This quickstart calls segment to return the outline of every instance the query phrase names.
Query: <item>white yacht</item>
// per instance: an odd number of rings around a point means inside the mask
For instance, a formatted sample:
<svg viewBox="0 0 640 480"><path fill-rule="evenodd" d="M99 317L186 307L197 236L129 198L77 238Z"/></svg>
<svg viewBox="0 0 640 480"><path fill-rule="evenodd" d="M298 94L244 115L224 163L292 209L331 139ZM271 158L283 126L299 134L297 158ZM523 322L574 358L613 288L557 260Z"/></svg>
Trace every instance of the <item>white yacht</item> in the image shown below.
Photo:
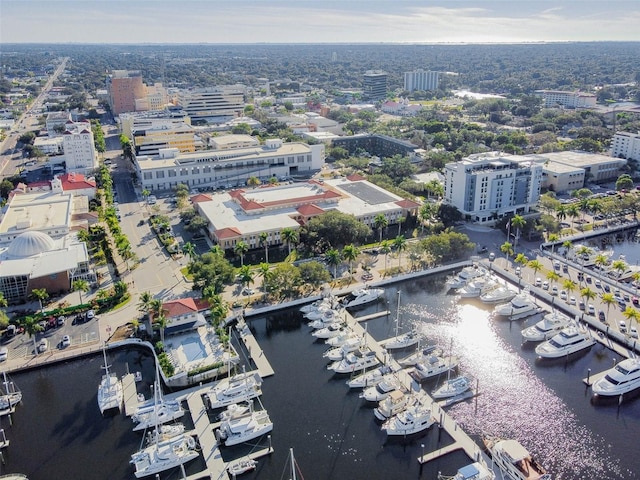
<svg viewBox="0 0 640 480"><path fill-rule="evenodd" d="M432 355L425 361L419 362L409 371L409 375L416 381L421 382L450 371L456 368L458 364L458 358L449 356L445 358L440 356Z"/></svg>
<svg viewBox="0 0 640 480"><path fill-rule="evenodd" d="M357 350L363 346L363 339L358 337L354 337L340 347L334 347L330 349L323 354L323 358L326 358L331 361L338 361L345 357L349 353L353 352Z"/></svg>
<svg viewBox="0 0 640 480"><path fill-rule="evenodd" d="M356 376L346 382L350 388L365 388L376 384L382 381L385 375L395 371L390 365L383 365L374 369Z"/></svg>
<svg viewBox="0 0 640 480"><path fill-rule="evenodd" d="M401 390L402 386L394 372L386 375L381 382L374 386L367 387L358 397L370 402L378 402L389 396L392 392Z"/></svg>
<svg viewBox="0 0 640 480"><path fill-rule="evenodd" d="M428 361L431 357L436 356L440 356L442 353L441 349L435 346L431 346L424 348L420 349L416 352L407 356L397 360L400 365L404 367L411 366L421 362Z"/></svg>
<svg viewBox="0 0 640 480"><path fill-rule="evenodd" d="M421 393L406 393L399 390L394 390L384 400L379 401L378 405L374 410L374 414L377 419L381 421L384 421L393 416L398 414L406 409L414 405L425 397Z"/></svg>
<svg viewBox="0 0 640 480"><path fill-rule="evenodd" d="M431 396L435 399L444 399L459 396L471 388L471 382L469 378L465 376L459 376L454 378L448 378L443 385L432 392Z"/></svg>
<svg viewBox="0 0 640 480"><path fill-rule="evenodd" d="M136 478L140 478L157 474L164 471L177 467L190 461L198 457L199 453L196 449L196 444L195 439L191 436L182 434L165 441L157 441L135 453L131 457L130 463L134 465Z"/></svg>
<svg viewBox="0 0 640 480"><path fill-rule="evenodd" d="M339 318L339 310L331 307L323 307L319 309L303 315L305 318L311 321L321 320L325 322L325 323L329 323L333 320Z"/></svg>
<svg viewBox="0 0 640 480"><path fill-rule="evenodd" d="M332 370L336 373L340 374L351 373L363 370L370 367L376 366L379 362L374 351L365 351L357 350L359 351L349 353L341 360L333 363L326 368Z"/></svg>
<svg viewBox="0 0 640 480"><path fill-rule="evenodd" d="M458 290L458 294L463 298L476 298L493 290L499 286L496 280L491 275L484 275L484 276L474 279L466 285Z"/></svg>
<svg viewBox="0 0 640 480"><path fill-rule="evenodd" d="M508 318L510 320L518 320L534 314L538 312L539 308L534 299L529 293L526 291L517 295L508 303L497 305L494 310L495 315Z"/></svg>
<svg viewBox="0 0 640 480"><path fill-rule="evenodd" d="M344 320L338 311L334 310L325 310L318 318L312 319L312 321L308 323L308 326L314 329L322 329L329 326L333 324L343 324Z"/></svg>
<svg viewBox="0 0 640 480"><path fill-rule="evenodd" d="M332 308L336 306L336 300L334 296L329 296L320 299L312 303L305 305L300 308L300 312L304 314L310 313L318 310L321 308Z"/></svg>
<svg viewBox="0 0 640 480"><path fill-rule="evenodd" d="M480 299L482 303L489 304L497 304L509 301L515 297L516 292L510 289L506 286L500 286L490 291L480 295Z"/></svg>
<svg viewBox="0 0 640 480"><path fill-rule="evenodd" d="M350 328L346 328L344 332L337 336L326 339L325 342L328 346L333 347L339 347L343 345L351 339L354 338L360 338L359 334L355 334Z"/></svg>
<svg viewBox="0 0 640 480"><path fill-rule="evenodd" d="M458 471L455 476L446 476L439 473L438 476L438 480L495 480L496 477L494 472L486 465L480 462L475 462L471 464L461 468Z"/></svg>
<svg viewBox="0 0 640 480"><path fill-rule="evenodd" d="M161 396L157 403L146 403L139 405L132 417L135 424L133 431L139 431L151 428L155 425L163 424L175 420L184 416L184 410L178 401L172 401L164 400ZM156 383L155 389L160 390L160 386Z"/></svg>
<svg viewBox="0 0 640 480"><path fill-rule="evenodd" d="M384 294L384 289L378 288L372 288L365 285L365 286L356 289L342 301L345 308L353 308L368 304L377 300Z"/></svg>
<svg viewBox="0 0 640 480"><path fill-rule="evenodd" d="M547 314L538 322L536 324L524 329L521 333L524 340L534 342L547 340L569 325L572 320L566 315L555 310L552 312Z"/></svg>
<svg viewBox="0 0 640 480"><path fill-rule="evenodd" d="M310 334L314 337L320 339L327 339L338 336L351 331L345 324L341 322L332 323L327 326L320 329L315 330Z"/></svg>
<svg viewBox="0 0 640 480"><path fill-rule="evenodd" d="M591 347L596 341L592 336L588 329L579 327L574 324L567 327L550 339L537 346L534 353L543 358L557 358L569 355Z"/></svg>
<svg viewBox="0 0 640 480"><path fill-rule="evenodd" d="M218 431L218 435L219 439L223 440L226 446L232 446L252 440L272 431L273 425L266 410L260 410L258 411L252 411L239 417L226 420L222 422Z"/></svg>
<svg viewBox="0 0 640 480"><path fill-rule="evenodd" d="M446 281L446 285L448 289L456 290L463 287L472 280L476 278L486 274L486 270L478 266L474 265L463 268L462 271L455 276Z"/></svg>
<svg viewBox="0 0 640 480"><path fill-rule="evenodd" d="M109 372L110 365L108 365L106 355L106 345L103 345L104 367L102 367L105 371L98 388L97 398L98 404L101 414L104 414L106 411L116 409L121 410L123 401L123 388L120 379L114 374Z"/></svg>
<svg viewBox="0 0 640 480"><path fill-rule="evenodd" d="M592 389L594 394L602 397L611 396L618 396L640 388L640 359L636 358L629 358L620 362L614 367L607 371L605 376L594 382Z"/></svg>
<svg viewBox="0 0 640 480"><path fill-rule="evenodd" d="M398 350L408 348L413 346L419 343L421 339L421 335L417 331L416 329L412 329L412 330L388 339L379 343L387 350Z"/></svg>
<svg viewBox="0 0 640 480"><path fill-rule="evenodd" d="M219 382L206 393L210 403L210 408L217 408L224 407L228 405L252 399L261 395L261 391L262 379L256 371L240 373L224 379Z"/></svg>
<svg viewBox="0 0 640 480"><path fill-rule="evenodd" d="M388 436L405 436L420 433L432 426L436 420L431 414L431 410L424 405L418 403L394 416L385 421L382 426L382 430L386 432Z"/></svg>
<svg viewBox="0 0 640 480"><path fill-rule="evenodd" d="M491 455L494 463L500 470L505 478L516 480L552 480L552 476L539 464L517 440L485 439L484 442Z"/></svg>

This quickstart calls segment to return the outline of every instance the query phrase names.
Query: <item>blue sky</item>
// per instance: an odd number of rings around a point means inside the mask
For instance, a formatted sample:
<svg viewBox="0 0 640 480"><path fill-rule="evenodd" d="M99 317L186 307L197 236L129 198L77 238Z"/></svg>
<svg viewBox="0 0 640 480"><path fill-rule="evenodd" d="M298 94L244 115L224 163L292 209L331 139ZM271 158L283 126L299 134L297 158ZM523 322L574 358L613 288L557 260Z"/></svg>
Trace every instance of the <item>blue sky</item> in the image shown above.
<svg viewBox="0 0 640 480"><path fill-rule="evenodd" d="M580 41L640 41L640 0L341 0L87 0L0 0L0 42L5 43L257 43L342 43L365 42L418 43Z"/></svg>

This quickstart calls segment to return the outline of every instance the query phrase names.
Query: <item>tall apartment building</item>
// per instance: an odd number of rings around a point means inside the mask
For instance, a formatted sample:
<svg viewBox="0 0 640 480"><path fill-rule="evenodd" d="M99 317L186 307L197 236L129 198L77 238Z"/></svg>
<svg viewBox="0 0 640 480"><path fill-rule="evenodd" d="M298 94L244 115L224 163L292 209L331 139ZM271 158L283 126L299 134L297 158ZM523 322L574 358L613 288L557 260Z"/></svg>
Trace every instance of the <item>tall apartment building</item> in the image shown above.
<svg viewBox="0 0 640 480"><path fill-rule="evenodd" d="M387 89L387 72L379 70L372 70L365 72L363 78L363 95L366 100L381 100L386 97Z"/></svg>
<svg viewBox="0 0 640 480"><path fill-rule="evenodd" d="M109 102L113 115L119 115L125 112L131 112L136 111L136 99L146 98L146 88L143 82L141 73L138 71L115 70L107 78L107 88L109 96Z"/></svg>
<svg viewBox="0 0 640 480"><path fill-rule="evenodd" d="M213 119L221 117L234 117L239 115L244 111L245 103L246 87L242 85L230 85L179 91L177 98L178 103L193 121L200 120Z"/></svg>
<svg viewBox="0 0 640 480"><path fill-rule="evenodd" d="M576 91L537 90L534 95L541 97L543 101L543 108L549 108L559 106L569 108L590 108L596 106L597 97L595 95Z"/></svg>
<svg viewBox="0 0 640 480"><path fill-rule="evenodd" d="M612 139L611 156L619 158L624 158L628 160L632 159L633 160L640 161L640 132L635 134L628 132L617 132Z"/></svg>
<svg viewBox="0 0 640 480"><path fill-rule="evenodd" d="M534 157L505 155L497 151L472 155L459 162L453 162L445 165L445 202L454 206L469 219L480 223L491 221L495 218L528 211L538 203L543 177L543 163Z"/></svg>
<svg viewBox="0 0 640 480"><path fill-rule="evenodd" d="M88 121L78 122L72 122L70 121L65 124L65 131L63 135L63 149L67 172L74 172L88 174L98 167L98 159L94 142L94 137L92 132L90 123Z"/></svg>
<svg viewBox="0 0 640 480"><path fill-rule="evenodd" d="M404 72L404 90L409 91L419 90L420 91L437 90L439 83L439 72L435 71L425 71L420 69L409 72Z"/></svg>

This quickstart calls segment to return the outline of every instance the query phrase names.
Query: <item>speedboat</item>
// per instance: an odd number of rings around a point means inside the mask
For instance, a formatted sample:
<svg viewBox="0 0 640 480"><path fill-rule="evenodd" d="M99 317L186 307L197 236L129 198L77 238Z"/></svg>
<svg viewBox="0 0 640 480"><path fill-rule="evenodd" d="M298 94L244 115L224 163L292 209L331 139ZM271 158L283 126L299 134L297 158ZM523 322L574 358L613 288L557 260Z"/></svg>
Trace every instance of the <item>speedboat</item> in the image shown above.
<svg viewBox="0 0 640 480"><path fill-rule="evenodd" d="M379 362L374 351L366 350L357 350L359 351L349 353L341 360L333 363L326 368L333 371L338 374L351 373L363 370L370 367L376 366Z"/></svg>
<svg viewBox="0 0 640 480"><path fill-rule="evenodd" d="M385 375L395 371L390 365L383 365L374 369L356 376L346 382L350 388L365 388L377 384L382 381Z"/></svg>
<svg viewBox="0 0 640 480"><path fill-rule="evenodd" d="M528 292L524 292L517 295L508 303L497 305L494 310L495 315L505 317L511 320L517 320L534 314L538 312L539 308L534 299Z"/></svg>
<svg viewBox="0 0 640 480"><path fill-rule="evenodd" d="M411 331L404 333L383 341L379 344L388 350L397 350L411 347L415 345L420 342L421 338L420 334L413 328Z"/></svg>
<svg viewBox="0 0 640 480"><path fill-rule="evenodd" d="M521 333L524 340L534 342L547 340L569 325L571 321L569 317L561 313L556 310L545 315L542 320L541 320L534 325L524 329Z"/></svg>
<svg viewBox="0 0 640 480"><path fill-rule="evenodd" d="M456 290L465 286L472 280L476 278L486 274L486 270L478 266L474 265L463 268L462 271L455 276L446 281L446 285L448 289Z"/></svg>
<svg viewBox="0 0 640 480"><path fill-rule="evenodd" d="M246 372L240 373L222 380L209 390L206 394L209 400L211 408L217 408L224 407L228 405L252 399L261 395L261 391L262 379L258 373L254 372Z"/></svg>
<svg viewBox="0 0 640 480"><path fill-rule="evenodd" d="M218 435L219 439L223 440L226 446L233 446L259 437L272 431L273 425L266 410L261 410L257 411L252 411L248 414L240 417L226 420L222 422L218 431Z"/></svg>
<svg viewBox="0 0 640 480"><path fill-rule="evenodd" d="M330 307L322 307L317 310L304 315L305 318L311 321L320 320L324 321L326 324L338 317L338 310L334 308Z"/></svg>
<svg viewBox="0 0 640 480"><path fill-rule="evenodd" d="M498 284L495 279L488 275L483 276L473 280L463 287L458 290L458 294L463 298L476 298L483 294L487 293L498 287Z"/></svg>
<svg viewBox="0 0 640 480"><path fill-rule="evenodd" d="M98 388L97 398L98 404L101 414L104 414L106 411L116 409L121 410L123 401L123 389L122 384L115 374L109 372L110 365L107 364L106 351L106 346L103 344L104 367L102 367L105 371Z"/></svg>
<svg viewBox="0 0 640 480"><path fill-rule="evenodd" d="M359 334L355 334L350 328L345 328L343 332L337 336L332 337L327 339L325 342L328 346L333 347L339 347L343 345L351 339L354 338L360 338Z"/></svg>
<svg viewBox="0 0 640 480"><path fill-rule="evenodd" d="M348 353L353 352L359 349L363 344L363 339L359 337L354 337L340 347L334 347L330 349L323 354L323 357L331 361L338 361L345 357Z"/></svg>
<svg viewBox="0 0 640 480"><path fill-rule="evenodd" d="M255 469L258 463L253 459L247 456L241 458L228 463L227 470L232 479L237 476Z"/></svg>
<svg viewBox="0 0 640 480"><path fill-rule="evenodd" d="M469 378L465 376L458 376L458 377L447 379L444 384L432 392L431 396L435 399L444 399L459 396L471 388L471 382Z"/></svg>
<svg viewBox="0 0 640 480"><path fill-rule="evenodd" d="M592 389L594 394L600 396L618 396L634 390L640 387L640 359L636 358L629 358L620 362L614 367L608 370L605 376L594 382Z"/></svg>
<svg viewBox="0 0 640 480"><path fill-rule="evenodd" d="M489 304L497 304L509 301L515 297L516 294L517 293L505 286L500 286L490 291L480 295L480 299L482 303Z"/></svg>
<svg viewBox="0 0 640 480"><path fill-rule="evenodd" d="M327 339L338 336L342 334L352 331L341 322L336 323L332 323L326 327L319 329L315 330L311 333L315 338L322 339Z"/></svg>
<svg viewBox="0 0 640 480"><path fill-rule="evenodd" d="M515 480L552 480L552 477L530 454L517 440L489 439L485 439L484 442L492 457L494 463L500 470L505 478L509 478Z"/></svg>
<svg viewBox="0 0 640 480"><path fill-rule="evenodd" d="M394 372L386 375L381 382L374 386L368 387L358 396L370 402L379 402L387 397L394 391L398 391L403 387Z"/></svg>
<svg viewBox="0 0 640 480"><path fill-rule="evenodd" d="M389 436L405 436L420 433L432 426L436 420L431 414L431 410L422 404L418 403L390 418L383 423L382 428Z"/></svg>
<svg viewBox="0 0 640 480"><path fill-rule="evenodd" d="M487 467L484 463L479 462L475 462L471 464L460 468L454 476L446 476L439 473L438 476L438 480L495 480L495 473Z"/></svg>
<svg viewBox="0 0 640 480"><path fill-rule="evenodd" d="M418 363L426 361L435 355L441 355L442 351L438 347L434 346L429 346L418 351L401 359L397 360L400 365L404 367L409 366L413 366Z"/></svg>
<svg viewBox="0 0 640 480"><path fill-rule="evenodd" d="M596 341L591 335L589 330L585 328L581 328L574 324L567 327L550 339L537 346L534 353L543 358L557 358L572 354L591 347Z"/></svg>
<svg viewBox="0 0 640 480"><path fill-rule="evenodd" d="M377 300L384 294L384 289L376 288L371 288L366 286L356 289L349 295L344 299L343 304L345 308L353 308L367 304Z"/></svg>
<svg viewBox="0 0 640 480"><path fill-rule="evenodd" d="M432 355L425 361L419 362L409 371L409 375L416 381L421 382L447 372L456 368L458 364L458 358L450 356L446 358L434 355Z"/></svg>
<svg viewBox="0 0 640 480"><path fill-rule="evenodd" d="M133 454L130 461L134 465L136 478L140 478L157 474L164 471L177 467L190 461L198 457L199 453L196 449L196 444L195 439L191 436L182 434L165 441L157 441Z"/></svg>
<svg viewBox="0 0 640 480"><path fill-rule="evenodd" d="M418 393L406 393L399 390L391 391L388 396L379 402L377 407L374 410L374 414L377 419L381 421L384 421L393 416L398 414L421 400L422 395Z"/></svg>

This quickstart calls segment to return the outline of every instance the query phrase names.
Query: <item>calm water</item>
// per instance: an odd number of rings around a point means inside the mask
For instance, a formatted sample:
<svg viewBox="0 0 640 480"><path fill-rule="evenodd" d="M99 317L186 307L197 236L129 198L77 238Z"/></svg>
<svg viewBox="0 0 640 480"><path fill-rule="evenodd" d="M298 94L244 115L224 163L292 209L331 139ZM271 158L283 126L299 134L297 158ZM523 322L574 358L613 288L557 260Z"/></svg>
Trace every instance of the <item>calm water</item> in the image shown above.
<svg viewBox="0 0 640 480"><path fill-rule="evenodd" d="M437 343L461 358L461 371L478 379L481 393L476 402L458 404L451 409L452 416L473 435L488 434L517 438L561 479L639 479L640 465L635 444L640 430L640 399L628 400L618 409L617 404L593 406L582 380L589 368L595 373L610 367L616 355L597 345L580 357L557 363L538 363L532 347L521 346L520 330L538 320L507 322L490 319L488 310L471 302L463 302L443 292L443 277L401 283L400 322L405 327L416 323L432 343ZM274 316L251 320L251 327L277 373L264 382L262 401L275 423L272 438L275 454L260 460L257 471L243 478L275 479L289 478L286 468L289 447L293 447L296 459L305 479L435 479L439 470L450 475L469 461L458 452L420 468L416 460L423 450L429 451L452 442L445 433L435 427L413 442L387 441L374 419L371 405L367 405L344 384L347 378L331 375L322 356L327 346L316 342L296 311L286 311ZM13 428L2 422L12 445L6 450L2 473L21 470L32 480L57 479L121 479L134 478L127 459L140 443L140 435L131 432L131 421L121 416L102 420L94 397L100 376L101 356L13 377L24 393L24 404L16 411ZM368 322L368 331L378 340L394 335L397 295L394 288L387 289L388 300L357 313L364 314L389 307L393 315ZM124 374L126 369L142 371L145 379L152 379L153 369L147 353L120 351L110 355L118 374ZM223 448L223 455L229 460L261 445ZM187 474L202 467L197 463L188 465ZM179 478L179 472L171 472L163 478Z"/></svg>

